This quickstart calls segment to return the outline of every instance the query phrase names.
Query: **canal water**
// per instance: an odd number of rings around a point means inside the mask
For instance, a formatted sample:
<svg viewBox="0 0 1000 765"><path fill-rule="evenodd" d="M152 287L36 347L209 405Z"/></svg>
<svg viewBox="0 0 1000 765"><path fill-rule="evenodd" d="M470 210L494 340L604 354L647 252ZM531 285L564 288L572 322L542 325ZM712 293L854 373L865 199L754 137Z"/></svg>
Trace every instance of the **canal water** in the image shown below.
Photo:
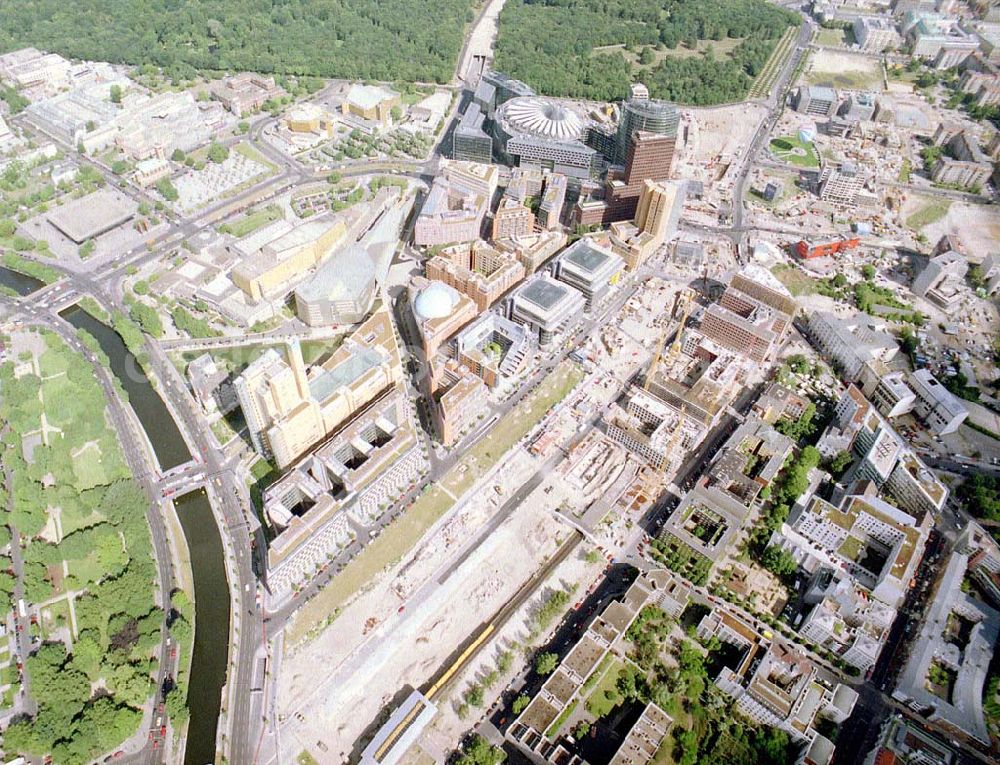
<svg viewBox="0 0 1000 765"><path fill-rule="evenodd" d="M190 460L191 456L184 440L163 400L153 388L134 356L129 352L122 339L113 329L98 320L82 309L74 306L60 314L72 325L87 332L96 338L105 354L109 357L112 371L128 395L129 401L149 438L162 470L166 471Z"/></svg>
<svg viewBox="0 0 1000 765"><path fill-rule="evenodd" d="M226 679L229 636L230 597L224 565L224 553L208 499L203 489L184 496L174 503L187 541L196 590L194 651L188 690L188 702L191 713L184 761L186 765L204 765L215 762L216 734L221 701L221 691Z"/></svg>
<svg viewBox="0 0 1000 765"><path fill-rule="evenodd" d="M188 692L190 720L184 765L204 765L215 761L216 732L228 658L230 602L221 539L205 491L198 491L177 499L175 504L189 550L195 589L195 622L194 645ZM128 394L129 402L145 430L162 469L166 470L190 460L190 453L165 403L149 382L137 361L114 330L79 308L73 307L60 314L72 325L93 335L109 359L112 371ZM0 282L16 288L4 273L0 273Z"/></svg>
<svg viewBox="0 0 1000 765"><path fill-rule="evenodd" d="M16 271L0 266L0 285L5 286L12 289L20 295L25 296L45 286L44 282Z"/></svg>

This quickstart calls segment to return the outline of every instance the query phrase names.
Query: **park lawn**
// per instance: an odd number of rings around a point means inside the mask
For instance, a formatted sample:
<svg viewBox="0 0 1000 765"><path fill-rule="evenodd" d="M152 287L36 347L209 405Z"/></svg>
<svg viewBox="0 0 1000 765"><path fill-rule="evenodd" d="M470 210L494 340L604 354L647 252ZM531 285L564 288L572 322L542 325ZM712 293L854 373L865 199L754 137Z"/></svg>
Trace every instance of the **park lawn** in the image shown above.
<svg viewBox="0 0 1000 765"><path fill-rule="evenodd" d="M917 231L940 220L946 216L951 206L951 201L939 201L935 200L927 203L906 219L906 226Z"/></svg>
<svg viewBox="0 0 1000 765"><path fill-rule="evenodd" d="M839 46L844 44L845 40L845 30L841 28L832 29L820 28L816 33L815 42L820 45L829 46Z"/></svg>
<svg viewBox="0 0 1000 765"><path fill-rule="evenodd" d="M53 377L65 374L74 362L74 359L68 354L52 348L48 348L39 359L39 369L43 378Z"/></svg>
<svg viewBox="0 0 1000 765"><path fill-rule="evenodd" d="M404 556L417 544L423 535L477 479L477 471L471 467L461 472L461 465L477 465L482 473L489 469L507 450L530 430L553 405L564 398L583 377L583 371L576 363L564 362L552 371L526 400L494 426L490 436L475 446L464 460L449 471L440 484L427 491L414 502L413 506L364 549L311 600L300 609L287 634L288 645L294 645L309 634L311 630L336 614L348 601L351 596L369 583L378 573Z"/></svg>
<svg viewBox="0 0 1000 765"><path fill-rule="evenodd" d="M93 551L86 558L67 561L70 575L76 578L79 584L84 586L98 582L102 577L108 573L108 561L99 559L97 551ZM119 548L118 557L114 562L114 568L122 567L128 562L128 557L124 549Z"/></svg>
<svg viewBox="0 0 1000 765"><path fill-rule="evenodd" d="M268 224L278 220L282 217L282 212L280 208L274 205L271 205L262 209L250 213L241 219L233 223L227 224L227 229L229 233L238 238L244 237Z"/></svg>
<svg viewBox="0 0 1000 765"><path fill-rule="evenodd" d="M817 168L821 165L814 145L803 141L797 137L791 136L780 136L770 141L770 151L777 159L799 167L810 168Z"/></svg>
<svg viewBox="0 0 1000 765"><path fill-rule="evenodd" d="M70 626L70 620L69 605L66 599L63 598L41 609L39 622L42 630L42 635L44 639L48 639L51 634L56 630L63 627Z"/></svg>
<svg viewBox="0 0 1000 765"><path fill-rule="evenodd" d="M793 266L785 264L778 264L771 268L772 273L789 291L795 297L805 295L814 294L816 290L815 286L816 280L809 276L799 269Z"/></svg>
<svg viewBox="0 0 1000 765"><path fill-rule="evenodd" d="M92 440L71 456L73 472L76 478L74 484L79 491L110 483L109 477L105 472L102 460L102 454L99 445Z"/></svg>
<svg viewBox="0 0 1000 765"><path fill-rule="evenodd" d="M587 699L586 710L596 718L605 717L623 700L616 687L618 676L623 667L621 660L615 659L605 670ZM605 691L611 691L614 695L609 699Z"/></svg>

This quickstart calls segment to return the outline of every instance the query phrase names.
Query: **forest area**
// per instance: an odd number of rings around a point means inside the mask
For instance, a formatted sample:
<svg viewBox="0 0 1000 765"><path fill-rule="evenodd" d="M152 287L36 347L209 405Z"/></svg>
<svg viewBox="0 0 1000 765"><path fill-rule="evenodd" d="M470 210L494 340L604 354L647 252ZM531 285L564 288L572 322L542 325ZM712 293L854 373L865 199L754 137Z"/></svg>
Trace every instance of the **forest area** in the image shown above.
<svg viewBox="0 0 1000 765"><path fill-rule="evenodd" d="M224 71L249 70L268 73L364 79L447 82L451 79L463 40L464 27L474 18L471 0L211 0L79 0L71 4L55 0L0 3L0 52L30 45L69 57L138 65L154 63L175 79L189 79L197 71Z"/></svg>
<svg viewBox="0 0 1000 765"><path fill-rule="evenodd" d="M495 66L508 75L521 79L543 94L607 101L624 98L632 81L640 80L648 86L653 97L694 105L710 105L743 99L785 29L799 23L798 15L761 0L731 0L723 4L709 0L508 0L501 13ZM740 40L730 51L718 55L710 44L696 51L702 41ZM637 73L626 53L636 54L646 67ZM595 51L603 46L625 47Z"/></svg>

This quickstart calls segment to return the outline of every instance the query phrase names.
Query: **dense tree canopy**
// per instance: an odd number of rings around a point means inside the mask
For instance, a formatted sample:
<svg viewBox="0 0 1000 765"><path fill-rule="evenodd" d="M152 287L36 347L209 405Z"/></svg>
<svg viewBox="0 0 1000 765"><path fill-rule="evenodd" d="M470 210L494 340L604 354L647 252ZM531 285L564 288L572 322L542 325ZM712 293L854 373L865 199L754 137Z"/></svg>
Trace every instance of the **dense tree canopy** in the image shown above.
<svg viewBox="0 0 1000 765"><path fill-rule="evenodd" d="M473 18L469 0L190 0L80 0L72 4L54 0L34 0L30 2L0 4L0 51L33 45L69 56L134 64L155 64L178 76L188 76L196 70L247 70L305 75L446 82L451 79L462 41L464 25Z"/></svg>
<svg viewBox="0 0 1000 765"><path fill-rule="evenodd" d="M624 98L633 79L643 79L655 97L695 104L719 103L742 99L784 30L799 21L796 15L761 0L731 0L723 4L706 0L509 0L501 13L496 53L497 68L528 83L545 94L607 100ZM661 62L635 76L631 64L621 49L595 51L595 47L623 45L628 49L645 48L639 55L640 63L650 64L649 47L672 50L682 45L693 49L700 40L720 41L728 38L741 40L727 56L690 54L683 57L667 55Z"/></svg>

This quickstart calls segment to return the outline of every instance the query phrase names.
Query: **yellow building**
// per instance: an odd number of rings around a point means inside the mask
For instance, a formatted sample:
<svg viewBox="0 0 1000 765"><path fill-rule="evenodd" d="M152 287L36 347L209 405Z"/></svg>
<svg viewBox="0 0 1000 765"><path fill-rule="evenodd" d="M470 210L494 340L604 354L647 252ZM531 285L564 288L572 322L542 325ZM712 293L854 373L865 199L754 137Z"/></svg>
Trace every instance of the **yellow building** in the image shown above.
<svg viewBox="0 0 1000 765"><path fill-rule="evenodd" d="M359 117L366 120L384 123L390 119L392 108L401 104L400 95L392 91L382 87L357 84L353 84L341 106L342 114Z"/></svg>
<svg viewBox="0 0 1000 765"><path fill-rule="evenodd" d="M249 366L234 383L253 444L264 456L272 458L280 468L287 467L383 392L402 379L402 365L393 325L387 309L382 307L356 329L323 364L306 369L297 341L288 345L284 357L273 348Z"/></svg>
<svg viewBox="0 0 1000 765"><path fill-rule="evenodd" d="M306 103L294 106L289 111L285 118L286 127L293 133L311 133L329 136L334 135L334 123L332 115L318 105Z"/></svg>
<svg viewBox="0 0 1000 765"><path fill-rule="evenodd" d="M310 220L265 244L258 253L237 266L231 273L232 282L253 301L259 301L283 288L287 288L290 282L303 275L310 269L321 264L332 255L334 249L343 239L347 232L347 225L342 218L327 214Z"/></svg>

